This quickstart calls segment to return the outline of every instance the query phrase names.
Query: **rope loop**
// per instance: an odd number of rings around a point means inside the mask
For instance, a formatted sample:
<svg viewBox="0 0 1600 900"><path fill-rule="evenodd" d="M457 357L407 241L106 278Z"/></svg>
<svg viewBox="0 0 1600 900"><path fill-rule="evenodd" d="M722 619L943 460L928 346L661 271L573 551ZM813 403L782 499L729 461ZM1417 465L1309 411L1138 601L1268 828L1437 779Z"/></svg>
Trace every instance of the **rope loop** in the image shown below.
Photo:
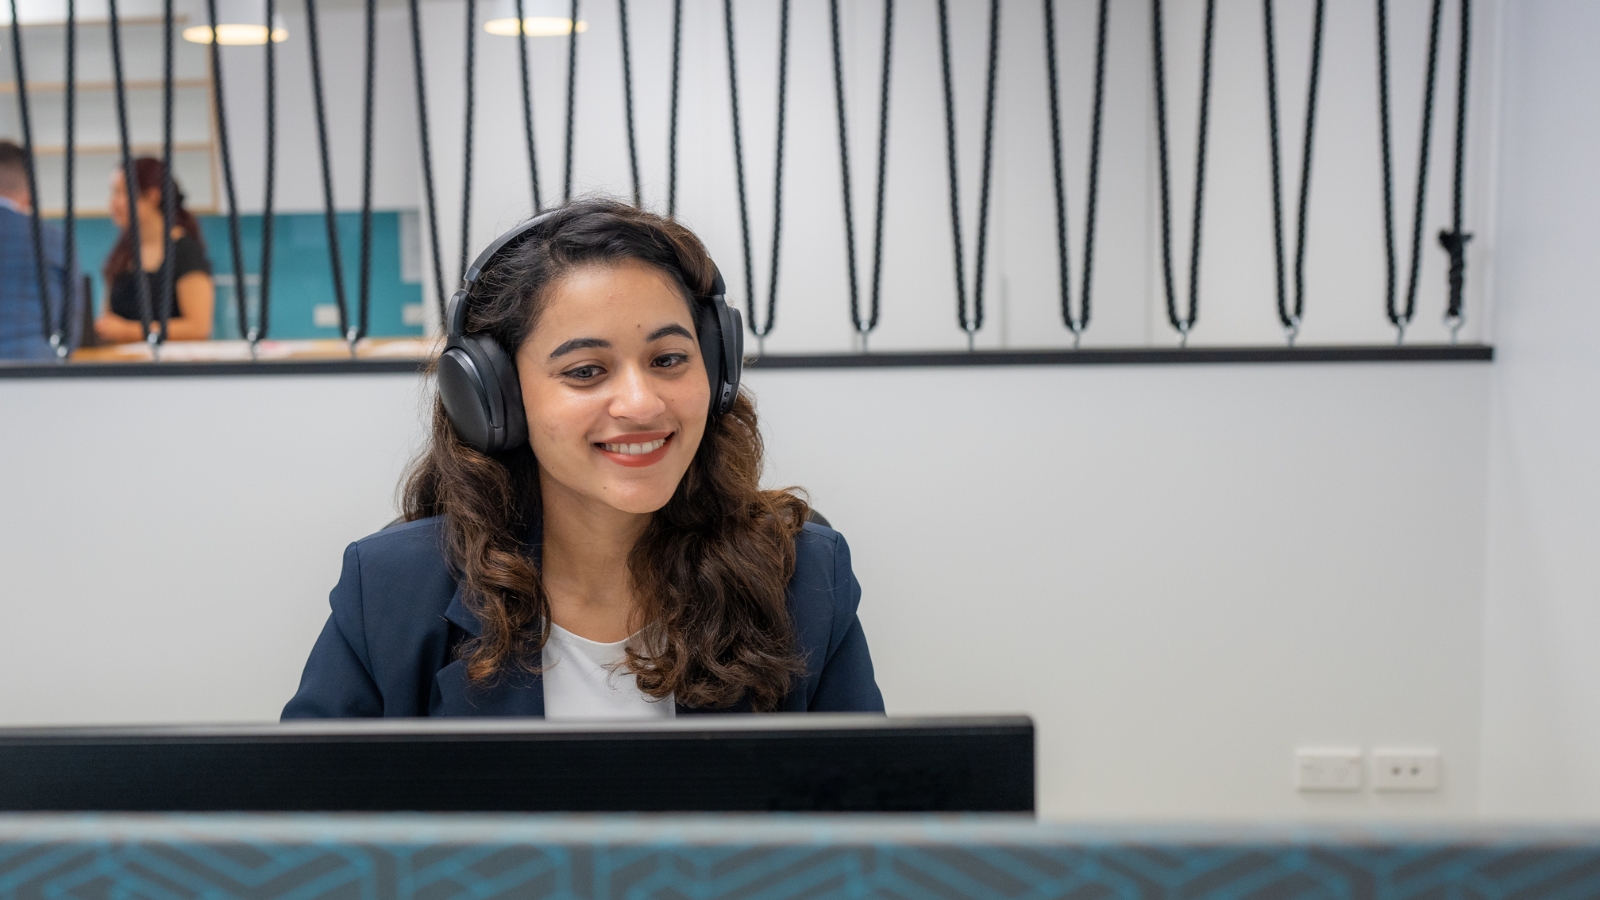
<svg viewBox="0 0 1600 900"><path fill-rule="evenodd" d="M336 200L333 185L321 66L316 0L304 0L307 29L307 48L311 74L315 124L317 132L321 178L324 201L324 217L328 246L331 277L339 320L340 331L346 338L352 358L356 356L358 342L362 334L351 321L343 279L342 264L338 235Z"/></svg>
<svg viewBox="0 0 1600 900"><path fill-rule="evenodd" d="M578 29L580 6L579 0L571 0L569 10L569 21L566 89L563 202L571 201L573 184L573 162L575 131L575 111L578 39Z"/></svg>
<svg viewBox="0 0 1600 900"><path fill-rule="evenodd" d="M41 310L43 337L55 347L59 342L59 332L55 324L54 305L43 244L43 231L40 209L41 201L37 188L37 180L34 162L34 145L29 108L26 77L17 0L10 0L12 52L19 117L26 157L26 178L31 198L29 223L34 271Z"/></svg>
<svg viewBox="0 0 1600 900"><path fill-rule="evenodd" d="M1000 0L989 0L988 43L984 137L976 243L975 279L970 310L968 305L959 198L959 176L953 82L950 43L949 0L938 0L938 12L946 136L946 150L958 320L958 325L967 336L969 351L975 350L975 334L983 327L985 315L984 303L987 259L988 226L993 167L995 107L1000 19Z"/></svg>
<svg viewBox="0 0 1600 900"><path fill-rule="evenodd" d="M1448 304L1444 319L1452 345L1457 342L1458 333L1465 321L1464 306L1466 246L1473 236L1463 231L1464 179L1468 84L1470 61L1470 28L1471 0L1459 0L1458 66L1453 166L1452 203L1453 220L1452 229L1440 232L1440 242L1449 255Z"/></svg>
<svg viewBox="0 0 1600 900"><path fill-rule="evenodd" d="M474 145L476 44L476 0L464 0L465 16L464 81L462 175L459 271L459 277L464 282L471 257L470 231L471 219Z"/></svg>
<svg viewBox="0 0 1600 900"><path fill-rule="evenodd" d="M1403 343L1405 331L1415 314L1421 262L1421 248L1426 205L1427 178L1431 153L1432 130L1443 0L1432 0L1429 39L1412 232L1410 269L1404 310L1398 309L1396 293L1397 251L1394 238L1394 209L1391 136L1389 117L1389 81L1387 15L1388 0L1376 0L1378 49L1380 132L1386 242L1388 270L1386 313L1397 332L1397 344Z"/></svg>
<svg viewBox="0 0 1600 900"><path fill-rule="evenodd" d="M375 102L376 0L367 0L365 20L365 53L363 131L363 180L360 228L360 251L358 285L358 318L353 339L347 324L346 336L352 347L367 333L369 322L371 283L373 151L373 127Z"/></svg>
<svg viewBox="0 0 1600 900"><path fill-rule="evenodd" d="M677 155L681 77L683 0L673 0L672 43L668 131L667 218L674 218L676 210L677 188Z"/></svg>
<svg viewBox="0 0 1600 900"><path fill-rule="evenodd" d="M875 222L869 315L863 320L860 309L850 160L844 86L839 0L830 0L830 17L834 88L841 171L842 201L846 243L846 255L851 321L860 340L862 353L867 351L869 336L880 321L884 222L892 41L894 26L894 0L884 0L883 11Z"/></svg>
<svg viewBox="0 0 1600 900"><path fill-rule="evenodd" d="M746 185L734 33L733 0L723 0L724 28L732 129L744 268L743 276L747 306L747 323L758 342L758 354L764 354L764 341L774 328L777 297L783 214L782 207L788 73L788 53L790 41L790 0L781 0L779 11L779 41L777 91L777 133L775 142L773 228L769 285L766 307L766 322L762 324L757 314L751 232Z"/></svg>
<svg viewBox="0 0 1600 900"><path fill-rule="evenodd" d="M139 219L137 212L138 188L127 115L126 90L121 50L120 17L116 0L108 0L108 33L112 59L114 98L118 121L120 149L126 201L128 210L128 233L133 251L134 285L140 311L141 336L146 340L151 333L152 307L148 279L144 276L142 260L143 255Z"/></svg>
<svg viewBox="0 0 1600 900"><path fill-rule="evenodd" d="M1163 281L1168 321L1180 336L1180 346L1186 347L1187 338L1198 318L1200 256L1213 60L1216 0L1206 0L1203 37L1202 67L1195 170L1196 174L1189 267L1189 308L1186 315L1180 317L1177 308L1171 245L1171 185L1168 149L1164 40L1162 13L1163 0L1152 0L1151 19L1153 82L1155 91L1159 168Z"/></svg>
<svg viewBox="0 0 1600 900"><path fill-rule="evenodd" d="M436 296L441 324L446 311L446 286L442 272L441 247L438 233L436 199L430 143L421 27L420 0L408 0L410 25L421 162L427 215L426 220Z"/></svg>
<svg viewBox="0 0 1600 900"><path fill-rule="evenodd" d="M624 104L625 130L630 171L633 205L639 208L642 204L641 180L635 126L633 87L631 73L632 68L628 5L627 0L617 0L620 50Z"/></svg>
<svg viewBox="0 0 1600 900"><path fill-rule="evenodd" d="M175 290L175 269L173 232L176 215L177 193L173 170L174 82L174 17L173 0L165 0L163 7L163 90L162 221L163 258L160 269L161 301L158 311L159 328L156 340L151 343L156 346L155 355L159 359L159 345L168 339L170 318L177 301Z"/></svg>
<svg viewBox="0 0 1600 900"><path fill-rule="evenodd" d="M543 207L533 126L534 120L529 59L525 21L524 0L515 0L515 11L517 22L518 52L522 102L523 134L529 168L534 212L539 213Z"/></svg>
<svg viewBox="0 0 1600 900"><path fill-rule="evenodd" d="M254 345L268 335L270 326L270 289L271 285L276 159L276 51L274 42L270 38L276 16L276 0L266 0L265 19L268 39L264 45L265 69L265 158L264 193L261 232L261 259L258 289L259 304L258 323L251 333L252 354L256 353Z"/></svg>
<svg viewBox="0 0 1600 900"><path fill-rule="evenodd" d="M1274 237L1277 312L1288 346L1292 347L1300 331L1305 305L1305 266L1310 185L1325 18L1325 0L1317 0L1314 8L1311 57L1302 148L1298 205L1293 308L1288 305L1285 271L1279 126L1277 91L1276 40L1274 17L1274 0L1263 0L1263 22L1270 153L1271 189Z"/></svg>
<svg viewBox="0 0 1600 900"><path fill-rule="evenodd" d="M227 218L234 277L234 296L237 321L236 327L240 336L250 342L254 359L254 330L249 323L246 274L230 144L228 133L219 42L213 39L209 45L212 75L213 103L223 186L227 202ZM207 0L208 23L215 36L218 19L215 0Z"/></svg>
<svg viewBox="0 0 1600 900"><path fill-rule="evenodd" d="M1097 11L1095 76L1084 243L1084 268L1081 292L1081 313L1074 316L1070 297L1067 240L1067 219L1064 180L1056 39L1055 0L1043 0L1043 8L1049 107L1051 126L1055 213L1057 228L1056 242L1061 311L1064 323L1073 336L1073 349L1080 348L1082 334L1090 321L1093 251L1096 232L1106 67L1108 0L1100 0Z"/></svg>

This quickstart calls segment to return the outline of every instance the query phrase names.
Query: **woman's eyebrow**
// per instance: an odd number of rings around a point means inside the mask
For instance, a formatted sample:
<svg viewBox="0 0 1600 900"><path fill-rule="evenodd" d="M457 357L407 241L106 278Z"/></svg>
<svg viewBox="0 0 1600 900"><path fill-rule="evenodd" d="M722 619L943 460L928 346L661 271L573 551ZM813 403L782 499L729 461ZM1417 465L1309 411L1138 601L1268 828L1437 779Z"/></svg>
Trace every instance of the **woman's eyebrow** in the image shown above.
<svg viewBox="0 0 1600 900"><path fill-rule="evenodd" d="M569 340L560 345L550 354L549 359L553 360L572 352L583 349L609 349L611 346L610 342L599 338L585 337L587 338L577 338Z"/></svg>
<svg viewBox="0 0 1600 900"><path fill-rule="evenodd" d="M694 336L683 326L676 324L671 324L661 327L650 333L646 339L647 343L654 342L670 335L677 335L688 339L693 340Z"/></svg>

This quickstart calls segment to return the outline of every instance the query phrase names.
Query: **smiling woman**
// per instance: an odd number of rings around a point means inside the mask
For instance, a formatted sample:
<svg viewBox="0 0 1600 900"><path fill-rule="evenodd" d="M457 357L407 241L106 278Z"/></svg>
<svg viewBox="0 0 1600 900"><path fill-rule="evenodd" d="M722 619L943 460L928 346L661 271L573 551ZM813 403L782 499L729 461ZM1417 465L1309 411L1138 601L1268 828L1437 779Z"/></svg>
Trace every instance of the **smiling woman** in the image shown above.
<svg viewBox="0 0 1600 900"><path fill-rule="evenodd" d="M450 341L440 361L431 445L414 466L405 488L405 522L349 546L330 614L284 717L518 715L576 719L653 717L713 711L883 711L857 609L860 594L843 537L808 520L808 505L792 491L761 490L762 446L754 406L739 390L741 319L723 301L722 279L698 238L677 223L610 200L582 200L538 217L498 239L474 263L448 311Z"/></svg>

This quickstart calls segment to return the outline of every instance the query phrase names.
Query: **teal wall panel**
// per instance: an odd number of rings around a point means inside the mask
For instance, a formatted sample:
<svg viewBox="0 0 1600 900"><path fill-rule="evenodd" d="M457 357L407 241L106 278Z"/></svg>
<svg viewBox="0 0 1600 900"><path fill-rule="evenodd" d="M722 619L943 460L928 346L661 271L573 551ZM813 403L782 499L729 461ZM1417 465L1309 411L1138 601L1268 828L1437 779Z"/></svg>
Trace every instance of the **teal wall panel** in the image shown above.
<svg viewBox="0 0 1600 900"><path fill-rule="evenodd" d="M314 320L314 307L335 302L324 216L320 213L293 213L274 216L269 337L277 339L339 338L338 327L318 327ZM420 324L408 325L403 320L406 305L422 303L421 283L402 280L401 212L384 211L373 213L371 302L369 336L418 336L424 331ZM201 229L218 283L214 336L222 340L240 337L233 288L233 262L226 216L201 216ZM92 278L97 308L104 303L105 291L100 269L118 234L108 218L88 218L77 221L77 240L81 268ZM352 318L356 315L360 251L360 213L339 213L337 219L343 279ZM257 309L261 255L262 216L250 215L240 217L241 242L252 314Z"/></svg>

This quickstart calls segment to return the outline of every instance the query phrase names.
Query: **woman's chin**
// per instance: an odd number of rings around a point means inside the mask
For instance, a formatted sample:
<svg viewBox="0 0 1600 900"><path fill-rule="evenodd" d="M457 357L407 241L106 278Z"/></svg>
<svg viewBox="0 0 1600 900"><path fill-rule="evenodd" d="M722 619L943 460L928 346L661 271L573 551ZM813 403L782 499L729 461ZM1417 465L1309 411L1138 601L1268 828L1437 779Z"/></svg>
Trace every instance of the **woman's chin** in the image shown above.
<svg viewBox="0 0 1600 900"><path fill-rule="evenodd" d="M675 493L679 479L659 478L644 479L624 479L610 480L602 485L600 490L587 493L615 510L636 514L647 514L656 512L667 504Z"/></svg>
<svg viewBox="0 0 1600 900"><path fill-rule="evenodd" d="M603 497L605 503L618 511L635 514L648 514L656 512L665 506L672 496L672 490L663 492L632 492L620 493L606 492Z"/></svg>

